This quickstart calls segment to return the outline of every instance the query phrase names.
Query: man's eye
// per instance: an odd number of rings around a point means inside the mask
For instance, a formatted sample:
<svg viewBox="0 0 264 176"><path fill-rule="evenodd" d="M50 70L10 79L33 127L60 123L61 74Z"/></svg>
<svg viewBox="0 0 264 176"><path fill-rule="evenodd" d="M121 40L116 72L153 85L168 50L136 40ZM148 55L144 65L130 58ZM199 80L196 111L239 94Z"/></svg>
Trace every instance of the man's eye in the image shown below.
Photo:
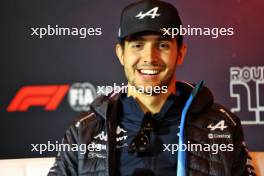
<svg viewBox="0 0 264 176"><path fill-rule="evenodd" d="M140 48L144 45L141 43L134 43L133 45L132 43L132 48Z"/></svg>
<svg viewBox="0 0 264 176"><path fill-rule="evenodd" d="M171 46L167 43L160 43L159 45L160 49L169 49L170 47Z"/></svg>

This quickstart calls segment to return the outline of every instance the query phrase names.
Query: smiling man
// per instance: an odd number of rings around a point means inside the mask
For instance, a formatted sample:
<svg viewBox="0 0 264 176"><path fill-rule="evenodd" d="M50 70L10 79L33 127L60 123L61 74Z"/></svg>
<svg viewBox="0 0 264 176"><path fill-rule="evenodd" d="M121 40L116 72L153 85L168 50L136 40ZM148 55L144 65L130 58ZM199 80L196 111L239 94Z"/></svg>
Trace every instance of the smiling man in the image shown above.
<svg viewBox="0 0 264 176"><path fill-rule="evenodd" d="M223 176L255 175L254 169L250 164L251 159L246 148L240 119L223 107L214 103L212 94L201 82L195 86L188 83L177 81L175 71L183 62L187 47L183 43L183 36L179 35L175 37L164 35L162 28L179 28L182 23L175 7L169 3L153 0L142 0L129 5L122 10L119 33L118 37L119 41L116 47L116 54L123 66L128 83L127 92L114 92L107 96L101 96L96 99L91 106L91 110L75 120L66 132L62 143L70 147L77 143L80 147L84 145L88 146L85 153L81 147L77 150L70 149L59 152L54 165L50 170L49 176L57 175L126 176L182 176L189 175L202 176L206 175Z"/></svg>
<svg viewBox="0 0 264 176"><path fill-rule="evenodd" d="M167 36L163 36L160 32L146 31L142 31L144 32L139 32L122 39L121 43L116 45L116 52L119 59L124 68L127 80L128 80L128 88L132 87L136 89L139 87L143 87L145 91L144 93L137 91L129 91L132 89L128 89L128 96L132 96L137 99L145 113L149 111L153 114L158 113L169 95L176 92L176 88L175 83L176 82L175 73L176 66L181 64L186 51L186 47L182 44L178 48L176 39L173 39ZM166 87L166 92L159 93L162 87ZM157 93L153 91L158 87Z"/></svg>

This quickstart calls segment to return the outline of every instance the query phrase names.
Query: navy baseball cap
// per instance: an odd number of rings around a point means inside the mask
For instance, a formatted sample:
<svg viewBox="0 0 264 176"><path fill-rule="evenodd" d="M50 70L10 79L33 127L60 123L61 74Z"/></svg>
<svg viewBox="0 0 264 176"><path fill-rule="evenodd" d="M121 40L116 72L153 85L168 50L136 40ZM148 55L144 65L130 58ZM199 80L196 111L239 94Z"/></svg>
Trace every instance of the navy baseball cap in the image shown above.
<svg viewBox="0 0 264 176"><path fill-rule="evenodd" d="M135 33L148 31L151 32L157 32L162 33L162 28L179 28L182 23L177 10L174 6L166 2L161 1L157 0L142 0L137 2L130 4L124 8L121 14L120 25L118 34L118 38L121 39Z"/></svg>

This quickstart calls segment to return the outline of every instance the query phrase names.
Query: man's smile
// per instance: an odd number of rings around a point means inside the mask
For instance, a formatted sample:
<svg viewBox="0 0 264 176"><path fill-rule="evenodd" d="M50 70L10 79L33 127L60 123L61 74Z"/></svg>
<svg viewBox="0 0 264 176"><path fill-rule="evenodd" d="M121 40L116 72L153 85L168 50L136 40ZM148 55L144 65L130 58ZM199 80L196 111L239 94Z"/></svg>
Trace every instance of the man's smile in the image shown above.
<svg viewBox="0 0 264 176"><path fill-rule="evenodd" d="M160 68L139 68L141 69L136 69L140 74L147 75L157 75L162 71L164 70Z"/></svg>

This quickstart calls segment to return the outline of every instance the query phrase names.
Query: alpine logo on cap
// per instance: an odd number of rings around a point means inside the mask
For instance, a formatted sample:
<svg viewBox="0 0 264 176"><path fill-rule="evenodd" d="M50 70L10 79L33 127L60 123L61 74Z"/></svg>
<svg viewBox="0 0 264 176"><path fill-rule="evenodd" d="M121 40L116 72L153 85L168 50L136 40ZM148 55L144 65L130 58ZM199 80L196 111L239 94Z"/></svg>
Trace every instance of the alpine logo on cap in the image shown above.
<svg viewBox="0 0 264 176"><path fill-rule="evenodd" d="M145 13L144 14L141 10L140 13L138 13L135 17L139 19L142 19L146 17L147 16L151 17L153 19L161 15L157 13L159 12L158 11L159 7L155 7L151 9Z"/></svg>

